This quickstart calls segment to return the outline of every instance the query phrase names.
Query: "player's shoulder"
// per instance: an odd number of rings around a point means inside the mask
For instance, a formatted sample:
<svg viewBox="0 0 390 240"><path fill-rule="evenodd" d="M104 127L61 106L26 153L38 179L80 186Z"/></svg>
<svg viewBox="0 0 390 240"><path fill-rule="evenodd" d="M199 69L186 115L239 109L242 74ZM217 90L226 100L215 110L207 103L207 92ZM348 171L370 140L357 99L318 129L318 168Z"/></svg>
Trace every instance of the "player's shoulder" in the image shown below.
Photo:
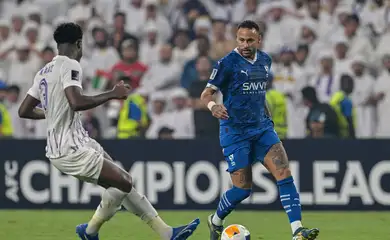
<svg viewBox="0 0 390 240"><path fill-rule="evenodd" d="M259 50L258 51L258 57L262 60L266 62L267 64L268 65L272 63L272 59L270 55L263 51Z"/></svg>
<svg viewBox="0 0 390 240"><path fill-rule="evenodd" d="M221 65L224 66L229 65L234 62L235 62L237 58L237 54L234 50L232 51L217 61L217 65Z"/></svg>

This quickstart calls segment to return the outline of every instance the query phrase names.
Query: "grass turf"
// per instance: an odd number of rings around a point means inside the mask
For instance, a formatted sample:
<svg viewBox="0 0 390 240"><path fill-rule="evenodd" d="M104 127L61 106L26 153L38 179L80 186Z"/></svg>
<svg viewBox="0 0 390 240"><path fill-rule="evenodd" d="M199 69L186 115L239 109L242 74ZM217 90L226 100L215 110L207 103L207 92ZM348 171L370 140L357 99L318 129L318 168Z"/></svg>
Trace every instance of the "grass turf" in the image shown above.
<svg viewBox="0 0 390 240"><path fill-rule="evenodd" d="M94 211L79 211L39 210L35 211L25 210L1 210L0 215L0 240L73 240L78 239L75 233L75 225L88 221ZM305 224L309 227L318 227L321 231L319 240L379 240L390 239L390 212L305 212L303 216ZM236 211L230 216L226 224L237 223L246 226L250 231L253 240L286 240L291 239L291 232L287 218L283 212L245 211ZM120 212L103 227L100 234L102 240L150 240L159 239L148 227L136 217L126 212ZM159 215L169 224L175 226L189 222L197 216L201 219L201 224L195 233L190 239L197 240L208 240L207 216L211 212L201 211L161 211Z"/></svg>

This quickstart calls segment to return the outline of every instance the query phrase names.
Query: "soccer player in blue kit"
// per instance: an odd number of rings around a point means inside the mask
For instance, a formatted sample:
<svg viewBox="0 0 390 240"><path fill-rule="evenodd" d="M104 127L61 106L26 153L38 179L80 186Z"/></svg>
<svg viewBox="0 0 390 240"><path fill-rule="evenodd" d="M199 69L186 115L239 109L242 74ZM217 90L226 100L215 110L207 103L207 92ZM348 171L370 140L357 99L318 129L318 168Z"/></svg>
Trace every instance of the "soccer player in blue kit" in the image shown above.
<svg viewBox="0 0 390 240"><path fill-rule="evenodd" d="M218 62L212 72L208 83L201 96L202 101L206 104L214 117L220 119L220 141L224 156L228 164L228 171L231 176L233 187L224 193L221 198L216 212L208 217L208 223L210 230L210 240L220 240L223 229L223 221L239 203L250 196L252 187L252 164L259 160L276 179L279 190L281 203L287 214L292 228L293 240L315 240L320 232L317 228L309 229L302 226L301 219L301 208L299 196L289 166L288 158L284 148L274 129L272 120L265 101L266 89L267 82L270 77L271 59L267 54L259 50L262 37L258 25L252 21L244 21L238 26L237 35L238 47ZM223 104L218 104L213 101L213 95L219 90L223 95Z"/></svg>

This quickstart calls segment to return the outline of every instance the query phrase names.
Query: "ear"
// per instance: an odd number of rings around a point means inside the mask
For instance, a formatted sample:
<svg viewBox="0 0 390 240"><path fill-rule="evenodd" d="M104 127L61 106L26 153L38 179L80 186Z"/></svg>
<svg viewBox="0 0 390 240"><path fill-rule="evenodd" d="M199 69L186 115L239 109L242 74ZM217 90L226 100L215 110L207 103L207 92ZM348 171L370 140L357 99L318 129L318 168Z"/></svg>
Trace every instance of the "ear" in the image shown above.
<svg viewBox="0 0 390 240"><path fill-rule="evenodd" d="M82 48L82 40L80 39L81 40L77 40L76 43L77 48L80 49Z"/></svg>

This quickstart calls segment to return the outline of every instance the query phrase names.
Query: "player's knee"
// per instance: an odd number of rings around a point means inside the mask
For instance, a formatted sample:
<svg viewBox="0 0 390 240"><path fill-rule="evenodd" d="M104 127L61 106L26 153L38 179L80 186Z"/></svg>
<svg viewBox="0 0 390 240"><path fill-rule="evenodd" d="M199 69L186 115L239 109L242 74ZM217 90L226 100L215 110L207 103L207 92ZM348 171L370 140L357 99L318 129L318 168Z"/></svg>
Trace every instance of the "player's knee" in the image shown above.
<svg viewBox="0 0 390 240"><path fill-rule="evenodd" d="M125 192L129 192L131 191L133 187L133 183L132 178L130 175L131 174L123 174L122 177L123 181L122 185L122 189L121 190Z"/></svg>

